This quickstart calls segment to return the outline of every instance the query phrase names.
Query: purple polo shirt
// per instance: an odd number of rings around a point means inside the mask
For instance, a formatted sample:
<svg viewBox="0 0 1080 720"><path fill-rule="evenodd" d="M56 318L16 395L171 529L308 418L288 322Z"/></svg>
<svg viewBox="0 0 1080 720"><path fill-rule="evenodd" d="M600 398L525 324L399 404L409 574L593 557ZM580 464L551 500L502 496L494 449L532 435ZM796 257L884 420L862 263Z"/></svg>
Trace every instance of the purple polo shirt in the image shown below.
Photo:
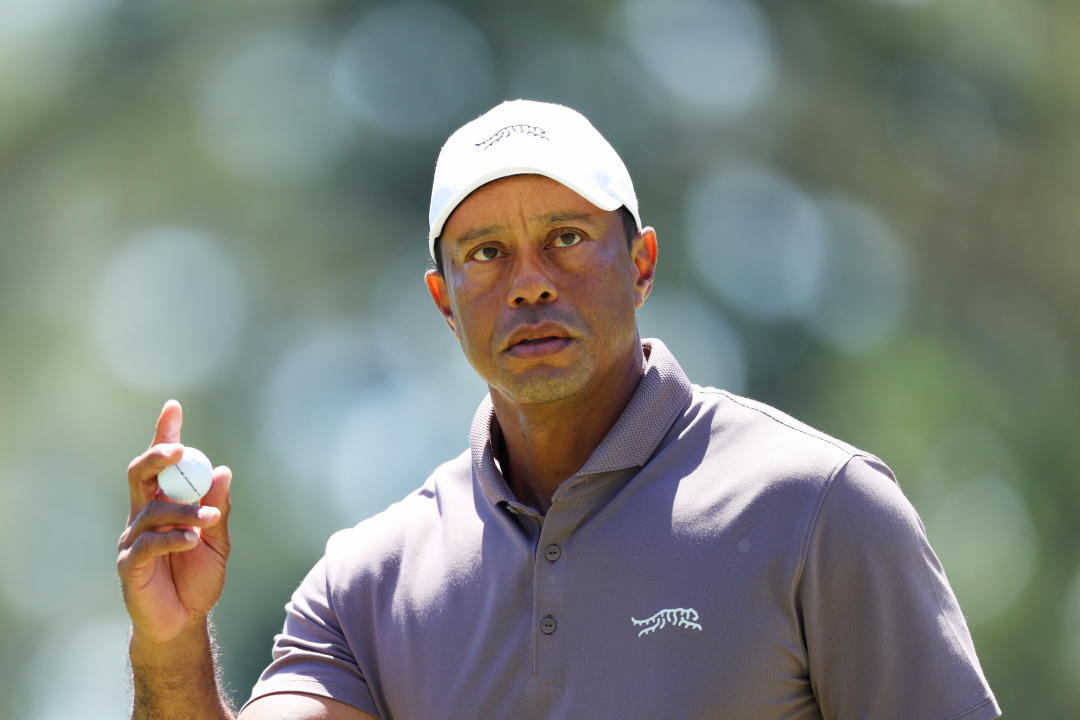
<svg viewBox="0 0 1080 720"><path fill-rule="evenodd" d="M582 469L560 486L545 517L515 501L492 453L492 433L498 431L489 397L476 411L469 451L437 468L421 488L383 512L331 537L325 554L294 593L270 663L251 696L294 691L335 698L386 720L433 718L837 718L986 720L1000 714L977 659L963 616L916 513L881 461L806 426L774 409L716 389L693 386L662 342L646 340L646 374L622 415Z"/></svg>

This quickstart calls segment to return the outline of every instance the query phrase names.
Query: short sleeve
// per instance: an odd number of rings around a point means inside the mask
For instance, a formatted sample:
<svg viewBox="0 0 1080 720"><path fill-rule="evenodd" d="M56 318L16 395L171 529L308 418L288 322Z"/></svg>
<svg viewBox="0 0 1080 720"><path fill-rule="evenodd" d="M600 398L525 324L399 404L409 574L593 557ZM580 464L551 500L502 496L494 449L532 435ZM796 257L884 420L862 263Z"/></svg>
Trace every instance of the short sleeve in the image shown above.
<svg viewBox="0 0 1080 720"><path fill-rule="evenodd" d="M896 484L889 469L874 458L857 456L840 468L826 490L806 544L805 561L797 593L809 661L811 683L825 718L844 720L860 718L920 720L988 720L1001 714L977 659L970 633L939 561L930 546L918 515Z"/></svg>
<svg viewBox="0 0 1080 720"><path fill-rule="evenodd" d="M286 606L286 618L282 632L275 637L271 662L258 679L248 703L262 696L278 693L302 693L330 698L356 707L374 716L379 716L367 683L347 642L330 600L325 557L309 572Z"/></svg>

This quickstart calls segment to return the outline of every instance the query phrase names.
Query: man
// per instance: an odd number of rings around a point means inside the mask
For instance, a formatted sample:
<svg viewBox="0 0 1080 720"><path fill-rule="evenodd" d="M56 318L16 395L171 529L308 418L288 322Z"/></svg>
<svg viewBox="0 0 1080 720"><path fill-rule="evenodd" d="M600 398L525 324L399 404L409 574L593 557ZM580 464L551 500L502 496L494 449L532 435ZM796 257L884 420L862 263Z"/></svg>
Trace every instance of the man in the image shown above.
<svg viewBox="0 0 1080 720"><path fill-rule="evenodd" d="M921 718L983 720L999 715L958 606L915 512L882 462L762 404L691 384L663 343L638 336L634 310L650 295L657 258L657 233L641 224L631 179L615 151L580 114L560 106L516 100L499 106L452 134L439 156L432 195L429 246L437 267L426 274L427 289L470 362L491 389L475 415L468 451L439 467L420 489L378 515L335 535L292 599L270 663L239 716L245 720L277 718ZM161 412L152 446L130 465L131 517L120 542L119 570L133 627L130 644L137 718L232 718L217 689L207 615L222 591L228 552L229 469L220 467L200 509L156 499L156 473L180 455L181 408L171 400Z"/></svg>

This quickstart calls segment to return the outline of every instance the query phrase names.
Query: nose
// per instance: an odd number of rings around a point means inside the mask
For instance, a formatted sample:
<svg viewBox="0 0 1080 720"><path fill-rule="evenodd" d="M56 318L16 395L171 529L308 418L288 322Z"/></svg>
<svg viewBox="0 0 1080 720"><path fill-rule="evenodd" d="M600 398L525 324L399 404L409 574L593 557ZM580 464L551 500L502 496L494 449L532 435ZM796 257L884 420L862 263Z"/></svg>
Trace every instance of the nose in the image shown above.
<svg viewBox="0 0 1080 720"><path fill-rule="evenodd" d="M545 269L543 259L536 253L520 253L515 260L514 273L511 281L507 298L508 304L512 307L556 301L558 295L555 286Z"/></svg>

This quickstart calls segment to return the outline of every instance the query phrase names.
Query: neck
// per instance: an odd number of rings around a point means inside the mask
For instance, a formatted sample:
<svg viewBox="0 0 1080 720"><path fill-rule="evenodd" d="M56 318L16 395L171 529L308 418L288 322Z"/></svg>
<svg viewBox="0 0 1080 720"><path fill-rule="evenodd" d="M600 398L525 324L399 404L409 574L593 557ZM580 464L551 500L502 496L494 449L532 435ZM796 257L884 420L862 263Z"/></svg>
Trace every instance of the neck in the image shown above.
<svg viewBox="0 0 1080 720"><path fill-rule="evenodd" d="M635 353L628 355L622 364L573 396L548 403L521 405L492 389L491 395L502 438L501 447L496 448L501 460L503 474L518 500L546 512L559 485L579 471L618 419L636 390L644 371L643 359L638 341Z"/></svg>

